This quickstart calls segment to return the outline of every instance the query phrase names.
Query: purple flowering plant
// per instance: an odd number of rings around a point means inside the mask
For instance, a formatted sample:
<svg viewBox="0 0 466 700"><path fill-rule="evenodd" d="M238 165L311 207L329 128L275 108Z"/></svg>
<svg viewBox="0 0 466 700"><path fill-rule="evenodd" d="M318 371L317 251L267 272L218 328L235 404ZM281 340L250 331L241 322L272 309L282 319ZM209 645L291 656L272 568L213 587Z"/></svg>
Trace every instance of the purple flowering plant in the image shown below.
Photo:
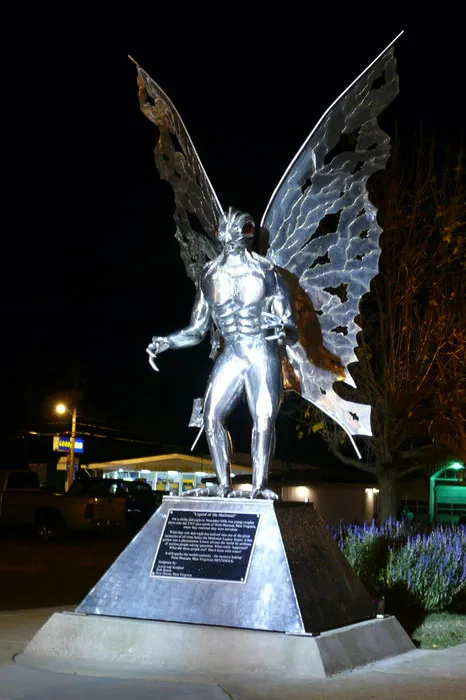
<svg viewBox="0 0 466 700"><path fill-rule="evenodd" d="M332 532L342 551L370 593L375 596L384 596L392 590L406 589L426 611L440 611L449 606L458 594L466 592L466 526L439 526L429 527L393 520L389 520L379 526L373 522L362 526L341 524L339 529Z"/></svg>
<svg viewBox="0 0 466 700"><path fill-rule="evenodd" d="M466 527L438 526L430 532L409 537L402 548L391 547L386 572L386 586L389 588L398 583L404 583L409 591L420 601L426 611L441 611L451 604L455 596L459 594L466 585Z"/></svg>

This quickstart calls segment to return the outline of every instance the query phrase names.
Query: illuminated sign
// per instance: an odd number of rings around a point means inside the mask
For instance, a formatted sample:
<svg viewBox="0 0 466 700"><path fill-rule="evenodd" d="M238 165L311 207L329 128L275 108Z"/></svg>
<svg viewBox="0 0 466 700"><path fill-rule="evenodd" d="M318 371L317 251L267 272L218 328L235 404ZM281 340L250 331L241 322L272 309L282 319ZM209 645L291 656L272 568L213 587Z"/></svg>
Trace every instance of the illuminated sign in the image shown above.
<svg viewBox="0 0 466 700"><path fill-rule="evenodd" d="M70 436L54 436L53 441L53 450L61 452L71 452L71 440ZM76 454L84 453L84 439L75 436L74 445L74 450Z"/></svg>

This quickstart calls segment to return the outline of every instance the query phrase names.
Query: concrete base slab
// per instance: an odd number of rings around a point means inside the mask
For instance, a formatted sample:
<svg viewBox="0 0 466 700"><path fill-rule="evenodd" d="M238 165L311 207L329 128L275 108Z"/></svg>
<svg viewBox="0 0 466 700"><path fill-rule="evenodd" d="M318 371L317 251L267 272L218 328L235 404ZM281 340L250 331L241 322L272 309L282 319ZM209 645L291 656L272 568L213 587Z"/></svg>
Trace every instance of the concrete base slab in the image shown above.
<svg viewBox="0 0 466 700"><path fill-rule="evenodd" d="M9 611L0 611L0 667L11 664L13 657L22 652L36 631L44 625L54 612L70 611L74 609L72 606L63 606L60 608L42 608L25 610Z"/></svg>
<svg viewBox="0 0 466 700"><path fill-rule="evenodd" d="M20 664L58 671L117 677L144 675L211 680L240 673L257 677L278 677L285 679L323 678L412 650L414 645L394 616L372 620L325 632L315 637L308 635L293 635L263 631L67 613L55 613L39 631L15 661Z"/></svg>

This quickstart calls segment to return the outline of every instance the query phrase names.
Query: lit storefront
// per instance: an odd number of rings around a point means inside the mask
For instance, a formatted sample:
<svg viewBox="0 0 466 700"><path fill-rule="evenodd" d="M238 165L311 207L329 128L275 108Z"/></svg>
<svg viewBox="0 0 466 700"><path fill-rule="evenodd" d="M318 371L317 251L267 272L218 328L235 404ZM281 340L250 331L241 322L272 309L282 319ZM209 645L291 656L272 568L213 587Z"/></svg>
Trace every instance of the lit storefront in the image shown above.
<svg viewBox="0 0 466 700"><path fill-rule="evenodd" d="M272 462L272 472L270 476L270 486L279 496L284 501L306 502L312 504L325 521L334 527L338 526L342 519L345 523L370 521L378 517L379 503L379 491L374 485L363 480L353 483L341 481L326 481L324 472L319 468L294 463L292 472L286 475L283 463L276 459ZM216 475L210 458L175 453L123 460L89 464L87 468L96 476L115 479L140 480L147 482L153 490L163 493L182 493L189 489L216 484ZM231 471L233 488L247 491L251 489L252 470L249 455L235 453Z"/></svg>
<svg viewBox="0 0 466 700"><path fill-rule="evenodd" d="M129 481L140 480L147 482L154 491L182 493L187 490L216 483L215 471L210 458L199 457L180 454L169 454L91 464L87 465L87 469L93 471L95 475L113 479L117 478ZM231 474L234 485L240 482L242 477L250 477L252 470L250 466L238 465L234 464ZM212 476L212 483L208 478Z"/></svg>

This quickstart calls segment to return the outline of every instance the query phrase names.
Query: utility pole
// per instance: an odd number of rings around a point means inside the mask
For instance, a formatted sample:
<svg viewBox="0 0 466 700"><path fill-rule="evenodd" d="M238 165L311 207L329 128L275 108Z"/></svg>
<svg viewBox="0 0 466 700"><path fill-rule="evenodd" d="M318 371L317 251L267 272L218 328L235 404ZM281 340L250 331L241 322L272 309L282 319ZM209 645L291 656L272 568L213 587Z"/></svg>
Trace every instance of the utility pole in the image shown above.
<svg viewBox="0 0 466 700"><path fill-rule="evenodd" d="M67 491L74 481L74 470L75 448L76 433L77 411L76 400L73 404L71 411L66 404L60 403L55 406L55 410L58 414L62 415L67 412L71 415L72 421L70 441L70 453L67 475Z"/></svg>
<svg viewBox="0 0 466 700"><path fill-rule="evenodd" d="M74 480L74 469L75 447L76 429L77 409L75 404L72 409L72 425L71 429L70 450L70 462L68 476L68 489L70 488Z"/></svg>

